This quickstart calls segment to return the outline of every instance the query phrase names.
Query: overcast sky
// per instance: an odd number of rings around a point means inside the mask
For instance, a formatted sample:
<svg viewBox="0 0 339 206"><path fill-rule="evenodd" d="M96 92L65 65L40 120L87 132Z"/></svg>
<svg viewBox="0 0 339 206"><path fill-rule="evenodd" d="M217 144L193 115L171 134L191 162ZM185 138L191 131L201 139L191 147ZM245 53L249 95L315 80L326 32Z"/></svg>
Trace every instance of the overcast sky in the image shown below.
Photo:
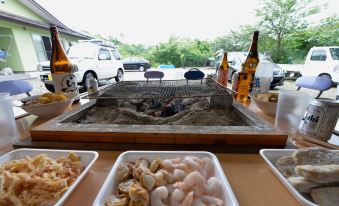
<svg viewBox="0 0 339 206"><path fill-rule="evenodd" d="M68 26L81 30L86 30L93 34L100 34L104 36L113 36L126 43L141 43L146 45L150 45L166 41L170 36L174 35L182 37L186 37L204 39L213 39L218 36L222 36L232 29L236 29L241 25L257 23L258 19L255 16L255 10L258 6L259 0L98 0L92 1L86 0L35 0L56 17ZM335 13L339 14L339 0L315 0L324 3L328 1L330 6L320 15L323 16Z"/></svg>

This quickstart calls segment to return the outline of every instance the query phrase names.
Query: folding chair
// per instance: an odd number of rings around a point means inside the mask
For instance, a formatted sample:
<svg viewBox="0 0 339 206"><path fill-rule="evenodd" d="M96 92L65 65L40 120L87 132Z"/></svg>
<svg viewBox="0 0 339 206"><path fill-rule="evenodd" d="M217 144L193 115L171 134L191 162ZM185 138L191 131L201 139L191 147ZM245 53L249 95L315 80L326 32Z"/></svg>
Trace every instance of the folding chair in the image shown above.
<svg viewBox="0 0 339 206"><path fill-rule="evenodd" d="M323 92L331 88L333 84L331 76L327 73L323 73L316 76L303 76L298 78L295 83L298 88L296 89L299 90L302 88L306 88L316 90L320 91L319 92L319 94L315 97L316 99L320 97Z"/></svg>
<svg viewBox="0 0 339 206"><path fill-rule="evenodd" d="M151 79L160 79L160 84L163 77L164 77L164 73L160 71L147 71L144 73L144 76L147 80L147 84L150 78Z"/></svg>
<svg viewBox="0 0 339 206"><path fill-rule="evenodd" d="M202 83L202 81L205 76L205 74L200 70L196 68L193 68L191 69L184 74L185 79L186 78L188 84L188 80L201 80L201 85Z"/></svg>
<svg viewBox="0 0 339 206"><path fill-rule="evenodd" d="M31 84L29 82L22 80L11 80L7 81L4 81L0 82L0 93L10 93L11 96L14 95L25 93L29 96L31 96L29 92L31 92L33 88Z"/></svg>

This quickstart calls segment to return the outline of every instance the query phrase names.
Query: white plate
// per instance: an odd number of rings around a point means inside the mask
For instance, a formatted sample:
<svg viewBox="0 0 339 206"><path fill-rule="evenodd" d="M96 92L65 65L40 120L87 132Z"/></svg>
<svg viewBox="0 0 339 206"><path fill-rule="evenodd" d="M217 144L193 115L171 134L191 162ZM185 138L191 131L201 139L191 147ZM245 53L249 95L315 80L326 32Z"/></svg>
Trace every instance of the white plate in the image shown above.
<svg viewBox="0 0 339 206"><path fill-rule="evenodd" d="M2 164L9 161L14 160L22 159L28 156L32 157L41 154L47 154L49 157L53 158L57 158L62 156L66 156L71 152L75 152L77 155L81 157L81 161L84 166L84 170L76 180L62 196L56 203L55 206L59 206L63 205L65 201L72 192L84 177L89 170L90 168L98 157L98 153L94 151L90 151L70 150L60 150L38 149L19 149L10 152L0 157L0 164Z"/></svg>
<svg viewBox="0 0 339 206"><path fill-rule="evenodd" d="M297 201L303 205L308 206L316 206L318 205L314 203L307 197L298 192L288 181L278 170L275 166L275 163L280 157L285 156L291 156L298 149L260 149L260 154L262 157L267 163L272 171L278 178L283 184L292 194L297 200ZM339 149L334 151L339 152Z"/></svg>
<svg viewBox="0 0 339 206"><path fill-rule="evenodd" d="M135 161L142 157L147 159L150 161L154 160L157 156L163 159L168 158L183 157L187 155L192 155L200 158L204 157L208 157L214 162L215 176L217 178L220 180L223 188L225 206L237 206L239 205L229 183L225 175L217 158L214 154L207 152L188 152L182 151L184 152L178 151L128 151L121 154L118 158L111 170L103 185L98 194L92 206L104 206L106 198L114 193L119 182L116 178L115 174L117 170L119 164L123 162Z"/></svg>

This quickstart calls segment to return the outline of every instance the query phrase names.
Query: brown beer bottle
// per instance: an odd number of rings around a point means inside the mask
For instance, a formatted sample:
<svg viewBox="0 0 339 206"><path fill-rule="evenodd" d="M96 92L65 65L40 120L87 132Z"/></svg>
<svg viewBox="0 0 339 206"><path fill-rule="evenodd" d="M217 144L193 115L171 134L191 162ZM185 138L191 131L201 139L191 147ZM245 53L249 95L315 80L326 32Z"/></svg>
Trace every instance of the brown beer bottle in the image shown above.
<svg viewBox="0 0 339 206"><path fill-rule="evenodd" d="M218 70L217 77L217 82L218 82L224 86L227 87L228 75L228 65L227 54L225 51L222 61Z"/></svg>
<svg viewBox="0 0 339 206"><path fill-rule="evenodd" d="M238 77L238 82L236 99L237 101L241 101L243 102L247 101L249 93L251 80L252 80L252 75L251 73L246 71L245 68L245 64L242 64L242 70L239 72Z"/></svg>
<svg viewBox="0 0 339 206"><path fill-rule="evenodd" d="M52 53L51 57L50 64L51 73L55 90L55 92L62 92L66 94L69 98L73 98L75 103L79 102L80 98L79 93L76 77L73 73L73 66L67 56L61 44L59 37L58 31L56 26L51 26L50 29L52 45Z"/></svg>
<svg viewBox="0 0 339 206"><path fill-rule="evenodd" d="M252 90L253 84L253 80L256 69L259 62L259 58L257 46L258 43L259 31L254 31L251 45L246 59L244 63L245 65L245 71L251 73L252 78L250 87Z"/></svg>

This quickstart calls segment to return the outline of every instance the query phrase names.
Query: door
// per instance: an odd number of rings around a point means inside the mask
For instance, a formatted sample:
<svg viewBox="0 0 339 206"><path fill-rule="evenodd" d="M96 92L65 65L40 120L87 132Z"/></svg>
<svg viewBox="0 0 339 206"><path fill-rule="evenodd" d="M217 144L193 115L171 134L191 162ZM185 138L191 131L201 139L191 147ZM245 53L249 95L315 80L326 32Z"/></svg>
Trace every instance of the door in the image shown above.
<svg viewBox="0 0 339 206"><path fill-rule="evenodd" d="M110 53L108 49L104 49L102 47L99 51L98 57L97 72L99 79L105 79L112 78L117 75L115 74L112 71L113 67L112 58Z"/></svg>
<svg viewBox="0 0 339 206"><path fill-rule="evenodd" d="M116 76L119 68L123 67L122 64L121 56L118 50L116 49L112 49L110 50L112 54L112 61L113 67L111 72L112 72L114 76Z"/></svg>

